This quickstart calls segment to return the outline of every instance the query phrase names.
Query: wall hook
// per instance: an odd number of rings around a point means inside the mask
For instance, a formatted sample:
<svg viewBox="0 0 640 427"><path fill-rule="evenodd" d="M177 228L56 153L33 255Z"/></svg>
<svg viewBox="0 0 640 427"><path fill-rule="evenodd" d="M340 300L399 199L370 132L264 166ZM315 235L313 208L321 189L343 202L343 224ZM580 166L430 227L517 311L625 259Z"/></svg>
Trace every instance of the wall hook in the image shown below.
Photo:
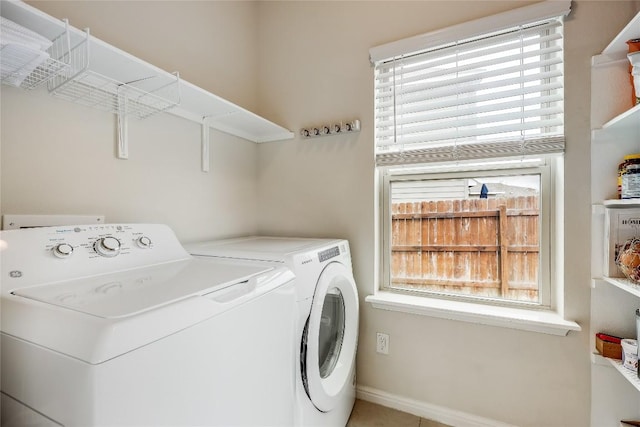
<svg viewBox="0 0 640 427"><path fill-rule="evenodd" d="M361 124L359 119L355 119L355 120L331 124L327 124L306 128L302 128L300 131L300 135L304 138L310 138L333 135L352 132L359 132L361 128Z"/></svg>

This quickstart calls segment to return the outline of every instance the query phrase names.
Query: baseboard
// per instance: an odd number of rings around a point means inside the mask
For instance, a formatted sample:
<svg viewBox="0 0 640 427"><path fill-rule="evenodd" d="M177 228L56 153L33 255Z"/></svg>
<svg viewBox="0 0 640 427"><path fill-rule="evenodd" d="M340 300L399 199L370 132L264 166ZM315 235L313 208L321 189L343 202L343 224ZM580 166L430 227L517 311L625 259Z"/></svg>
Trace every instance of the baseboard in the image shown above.
<svg viewBox="0 0 640 427"><path fill-rule="evenodd" d="M481 417L433 404L427 403L404 397L391 394L380 390L365 386L358 385L356 388L356 394L357 398L412 414L424 418L430 419L445 424L456 427L515 427L515 426L501 422Z"/></svg>

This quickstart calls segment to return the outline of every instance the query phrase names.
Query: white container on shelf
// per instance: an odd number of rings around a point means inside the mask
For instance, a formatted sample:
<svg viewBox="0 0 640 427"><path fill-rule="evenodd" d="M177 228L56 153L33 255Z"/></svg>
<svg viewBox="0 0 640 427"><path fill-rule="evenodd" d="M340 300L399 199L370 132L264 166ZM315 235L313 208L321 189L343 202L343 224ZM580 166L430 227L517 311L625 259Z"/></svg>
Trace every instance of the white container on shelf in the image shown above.
<svg viewBox="0 0 640 427"><path fill-rule="evenodd" d="M632 70L632 74L634 81L634 87L636 100L636 104L640 103L640 51L636 52L628 53L628 58L630 62L633 67Z"/></svg>
<svg viewBox="0 0 640 427"><path fill-rule="evenodd" d="M624 339L621 341L622 349L622 362L624 367L633 371L637 371L638 367L638 341L634 339Z"/></svg>
<svg viewBox="0 0 640 427"><path fill-rule="evenodd" d="M615 263L618 250L627 240L636 237L640 237L640 206L619 208L609 207L605 210L604 257L603 274L608 277L625 277Z"/></svg>

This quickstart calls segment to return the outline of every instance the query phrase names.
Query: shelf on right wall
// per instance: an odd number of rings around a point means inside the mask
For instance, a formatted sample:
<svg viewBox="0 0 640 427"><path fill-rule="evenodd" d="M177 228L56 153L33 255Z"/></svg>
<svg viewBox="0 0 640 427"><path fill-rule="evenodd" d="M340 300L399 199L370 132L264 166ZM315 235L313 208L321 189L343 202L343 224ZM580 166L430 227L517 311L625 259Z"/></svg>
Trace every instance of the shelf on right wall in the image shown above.
<svg viewBox="0 0 640 427"><path fill-rule="evenodd" d="M604 277L600 279L593 279L594 283L594 287L601 286L614 286L630 294L640 298L640 285L627 279L619 278Z"/></svg>
<svg viewBox="0 0 640 427"><path fill-rule="evenodd" d="M618 165L626 154L640 153L640 105L632 105L632 87L630 82L627 40L640 38L640 12L629 23L599 55L593 57L591 71L591 182L592 222L591 244L592 256L591 338L592 348L595 347L595 334L599 332L630 338L636 333L635 309L640 307L640 285L622 278L603 277L607 274L603 267L605 260L603 253L605 208L640 208L640 199L615 200L617 193L616 181ZM623 367L621 361L605 358L596 353L591 353L592 365L592 425L617 425L621 419L640 418L640 380L637 373ZM624 387L623 382L629 382L633 388Z"/></svg>

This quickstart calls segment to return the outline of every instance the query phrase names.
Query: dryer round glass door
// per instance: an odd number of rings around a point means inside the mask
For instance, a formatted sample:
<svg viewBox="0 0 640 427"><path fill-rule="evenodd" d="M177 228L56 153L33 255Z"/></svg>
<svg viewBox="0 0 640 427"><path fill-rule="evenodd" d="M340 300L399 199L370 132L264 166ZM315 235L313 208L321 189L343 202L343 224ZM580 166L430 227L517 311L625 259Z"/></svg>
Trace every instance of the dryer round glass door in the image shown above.
<svg viewBox="0 0 640 427"><path fill-rule="evenodd" d="M337 405L343 388L351 386L357 341L358 319L358 302L356 285L350 270L340 263L334 262L327 265L320 275L313 299L306 337L306 363L304 364L307 392L312 402L320 411L328 412Z"/></svg>

